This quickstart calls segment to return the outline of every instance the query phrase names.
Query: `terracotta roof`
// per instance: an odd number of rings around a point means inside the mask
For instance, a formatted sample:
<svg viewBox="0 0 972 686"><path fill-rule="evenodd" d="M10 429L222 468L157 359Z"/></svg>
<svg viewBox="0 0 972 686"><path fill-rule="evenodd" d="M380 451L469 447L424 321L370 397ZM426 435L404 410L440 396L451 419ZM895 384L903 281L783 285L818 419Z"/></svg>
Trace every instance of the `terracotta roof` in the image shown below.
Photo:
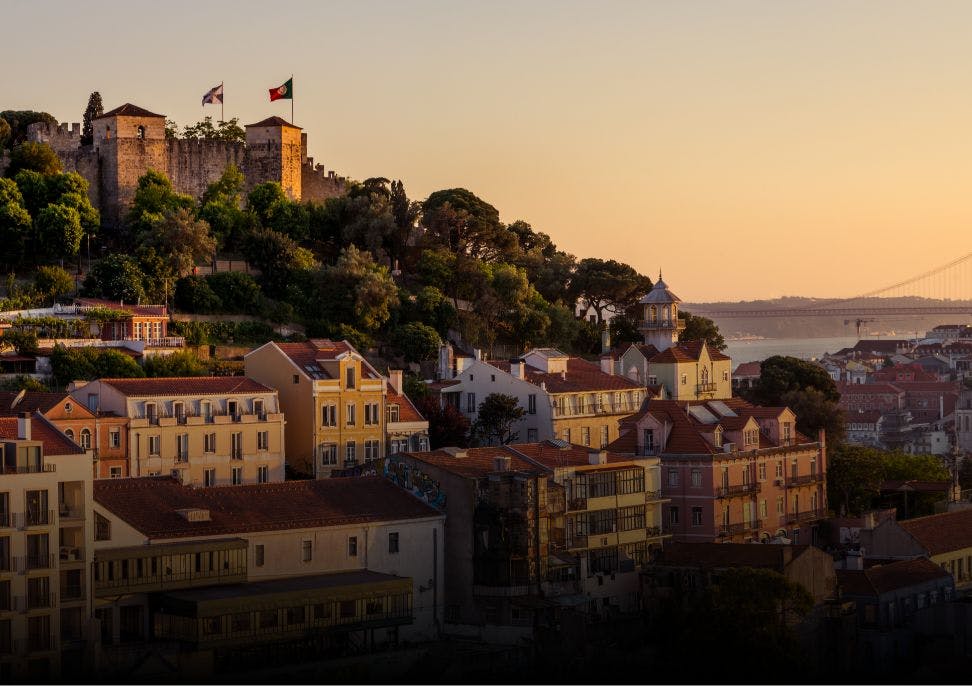
<svg viewBox="0 0 972 686"><path fill-rule="evenodd" d="M15 416L22 412L38 412L45 413L64 400L69 395L65 392L47 392L31 391L25 392L23 396L15 406L11 408L11 404L19 397L21 392L13 391L2 391L0 395L0 415Z"/></svg>
<svg viewBox="0 0 972 686"><path fill-rule="evenodd" d="M40 415L34 414L31 418L31 440L42 441L44 454L53 456L66 455L85 454L86 451L67 437ZM0 417L0 439L16 439L18 434L18 419L14 417Z"/></svg>
<svg viewBox="0 0 972 686"><path fill-rule="evenodd" d="M837 390L841 395L848 394L893 394L897 395L903 393L902 389L896 385L885 383L852 384L844 383L837 383Z"/></svg>
<svg viewBox="0 0 972 686"><path fill-rule="evenodd" d="M882 415L881 411L877 410L866 410L853 413L848 413L846 416L846 421L848 424L853 423L876 423L881 419Z"/></svg>
<svg viewBox="0 0 972 686"><path fill-rule="evenodd" d="M582 392L640 389L641 385L623 376L603 373L598 365L576 357L569 357L567 361L565 374L544 372L537 368L524 363L525 380L537 386L544 383L549 393ZM502 360L490 360L486 363L508 373L510 372L510 362Z"/></svg>
<svg viewBox="0 0 972 686"><path fill-rule="evenodd" d="M80 306L101 307L124 311L134 315L147 316L167 316L167 311L165 305L151 305L127 304L120 301L116 301L94 298L75 298L75 304Z"/></svg>
<svg viewBox="0 0 972 686"><path fill-rule="evenodd" d="M245 125L245 128L258 127L268 127L283 126L293 128L301 129L301 127L295 125L278 116L271 116L257 123Z"/></svg>
<svg viewBox="0 0 972 686"><path fill-rule="evenodd" d="M510 471L526 473L536 475L542 472L537 466L517 455L504 447L483 447L485 448L455 449L461 451L459 457L443 449L432 451L407 453L409 457L460 476L472 478L480 478L497 471L495 457L510 457Z"/></svg>
<svg viewBox="0 0 972 686"><path fill-rule="evenodd" d="M127 103L93 118L98 119L107 117L118 116L149 117L153 117L164 118L164 115L156 114L130 103Z"/></svg>
<svg viewBox="0 0 972 686"><path fill-rule="evenodd" d="M929 551L930 556L952 551L972 547L972 508L939 514L907 520L899 522L900 526L913 536L919 544Z"/></svg>
<svg viewBox="0 0 972 686"><path fill-rule="evenodd" d="M248 377L230 376L220 376L218 377L171 377L149 378L106 378L99 381L117 389L125 395L130 397L179 395L183 396L196 395L246 393L265 393L273 390Z"/></svg>
<svg viewBox="0 0 972 686"><path fill-rule="evenodd" d="M907 393L912 392L956 393L959 392L960 386L958 382L935 381L896 381L894 385Z"/></svg>
<svg viewBox="0 0 972 686"><path fill-rule="evenodd" d="M782 573L790 561L797 558L809 549L810 545L726 543L671 543L666 545L657 564L661 566L680 566L709 569L719 569L739 567L749 567L775 570Z"/></svg>
<svg viewBox="0 0 972 686"><path fill-rule="evenodd" d="M574 466L590 466L590 453L598 453L600 449L571 443L567 448L561 448L562 442L543 441L538 443L514 444L506 447L517 453L537 462L551 470L559 467ZM630 461L632 456L612 451L607 451L607 464Z"/></svg>
<svg viewBox="0 0 972 686"><path fill-rule="evenodd" d="M653 364L666 363L686 362L699 361L703 347L707 349L710 358L714 361L729 360L728 356L710 346L704 341L687 341L673 346L659 353L648 361Z"/></svg>
<svg viewBox="0 0 972 686"><path fill-rule="evenodd" d="M334 341L327 339L311 339L307 341L294 343L282 343L274 342L269 344L275 346L295 364L305 376L310 378L327 379L333 378L326 368L320 365L318 361L332 361L342 354L349 353L360 355L348 341ZM365 360L363 362L364 372L372 379L380 378L380 374Z"/></svg>
<svg viewBox="0 0 972 686"><path fill-rule="evenodd" d="M732 374L735 377L760 376L761 372L761 362L746 362L740 364Z"/></svg>
<svg viewBox="0 0 972 686"><path fill-rule="evenodd" d="M859 352L876 353L896 353L900 345L906 347L910 344L905 340L875 339L866 339L864 340L859 340L852 349Z"/></svg>
<svg viewBox="0 0 972 686"><path fill-rule="evenodd" d="M855 570L837 569L836 573L839 586L843 595L876 596L916 585L937 581L951 580L951 574L927 558L918 558L911 560L902 560L871 567L863 570Z"/></svg>
<svg viewBox="0 0 972 686"><path fill-rule="evenodd" d="M159 539L236 534L248 532L283 530L383 521L394 521L437 516L437 511L382 476L290 481L276 483L200 488L188 487L169 477L154 477L96 480L93 488L95 501L149 538ZM210 521L190 522L176 511L188 508L209 510Z"/></svg>
<svg viewBox="0 0 972 686"><path fill-rule="evenodd" d="M390 382L387 385L386 402L389 404L399 404L399 422L424 422L426 420L417 409L407 395L397 393Z"/></svg>
<svg viewBox="0 0 972 686"><path fill-rule="evenodd" d="M610 353L613 359L618 359L623 355L633 348L640 352L647 360L658 354L658 350L654 345L641 343L628 343L626 344L612 349Z"/></svg>

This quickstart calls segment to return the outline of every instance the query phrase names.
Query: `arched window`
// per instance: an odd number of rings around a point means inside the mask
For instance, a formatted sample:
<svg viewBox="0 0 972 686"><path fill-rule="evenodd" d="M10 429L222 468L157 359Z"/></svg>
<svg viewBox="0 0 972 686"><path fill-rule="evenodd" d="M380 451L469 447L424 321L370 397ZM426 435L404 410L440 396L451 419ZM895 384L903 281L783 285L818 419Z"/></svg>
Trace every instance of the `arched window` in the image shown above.
<svg viewBox="0 0 972 686"><path fill-rule="evenodd" d="M89 429L82 429L80 433L80 445L85 449L90 449L91 445L91 433Z"/></svg>
<svg viewBox="0 0 972 686"><path fill-rule="evenodd" d="M110 126L106 126L105 137L108 141L111 137L111 130Z"/></svg>
<svg viewBox="0 0 972 686"><path fill-rule="evenodd" d="M145 126L139 124L136 131L136 137L141 140L144 140L146 131Z"/></svg>
<svg viewBox="0 0 972 686"><path fill-rule="evenodd" d="M73 441L74 439L74 434L73 430L67 428L64 432L65 436L69 439Z"/></svg>
<svg viewBox="0 0 972 686"><path fill-rule="evenodd" d="M649 321L653 322L657 321L657 309L655 305L651 305L649 309Z"/></svg>
<svg viewBox="0 0 972 686"><path fill-rule="evenodd" d="M709 380L709 372L707 367L703 367L701 371L701 382L703 385L708 384Z"/></svg>

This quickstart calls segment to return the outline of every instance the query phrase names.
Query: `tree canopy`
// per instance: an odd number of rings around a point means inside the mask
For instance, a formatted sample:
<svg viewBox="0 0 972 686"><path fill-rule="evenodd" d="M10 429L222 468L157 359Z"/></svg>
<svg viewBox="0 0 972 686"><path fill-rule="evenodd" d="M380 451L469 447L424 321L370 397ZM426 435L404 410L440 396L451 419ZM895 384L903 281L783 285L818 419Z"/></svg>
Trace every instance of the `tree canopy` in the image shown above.
<svg viewBox="0 0 972 686"><path fill-rule="evenodd" d="M518 433L512 430L513 425L521 419L526 413L515 396L496 393L492 393L481 402L478 408L477 418L472 427L471 433L480 442L485 445L504 445L514 442L518 439Z"/></svg>

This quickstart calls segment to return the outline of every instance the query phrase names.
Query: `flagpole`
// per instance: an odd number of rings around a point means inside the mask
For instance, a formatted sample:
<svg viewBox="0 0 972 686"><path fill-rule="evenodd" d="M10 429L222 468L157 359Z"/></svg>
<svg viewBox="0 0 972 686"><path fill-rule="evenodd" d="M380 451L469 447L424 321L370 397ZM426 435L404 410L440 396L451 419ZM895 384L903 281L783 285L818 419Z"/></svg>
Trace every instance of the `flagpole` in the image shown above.
<svg viewBox="0 0 972 686"><path fill-rule="evenodd" d="M293 75L292 73L291 80L291 107L292 111L291 124L294 124L294 99L292 95L292 89L293 85L292 83L293 79Z"/></svg>
<svg viewBox="0 0 972 686"><path fill-rule="evenodd" d="M220 85L221 97L221 121L225 122L224 105L224 100L225 96L223 86L223 81Z"/></svg>

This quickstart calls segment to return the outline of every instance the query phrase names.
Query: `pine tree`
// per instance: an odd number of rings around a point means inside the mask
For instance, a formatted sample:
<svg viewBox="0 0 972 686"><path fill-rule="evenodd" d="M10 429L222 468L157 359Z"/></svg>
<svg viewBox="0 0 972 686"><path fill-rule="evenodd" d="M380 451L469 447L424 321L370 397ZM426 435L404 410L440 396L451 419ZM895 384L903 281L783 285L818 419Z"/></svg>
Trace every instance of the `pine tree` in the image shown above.
<svg viewBox="0 0 972 686"><path fill-rule="evenodd" d="M83 125L81 137L81 145L90 145L93 141L93 119L103 114L103 108L102 99L99 92L93 92L89 97L88 103L83 116Z"/></svg>

